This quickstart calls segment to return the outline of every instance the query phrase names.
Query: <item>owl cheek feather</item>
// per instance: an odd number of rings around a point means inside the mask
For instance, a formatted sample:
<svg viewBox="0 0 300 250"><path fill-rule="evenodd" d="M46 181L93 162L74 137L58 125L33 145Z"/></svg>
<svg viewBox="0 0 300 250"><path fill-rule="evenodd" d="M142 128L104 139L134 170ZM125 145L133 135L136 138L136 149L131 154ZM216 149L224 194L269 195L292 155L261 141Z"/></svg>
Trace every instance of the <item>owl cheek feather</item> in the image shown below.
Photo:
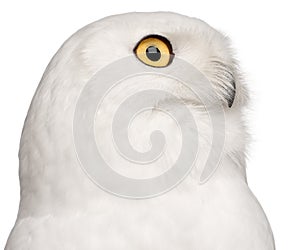
<svg viewBox="0 0 300 250"><path fill-rule="evenodd" d="M226 102L229 108L231 108L234 102L236 94L236 83L234 75L234 66L224 62L219 59L215 59L210 62L210 64L212 71L212 75L211 73L212 78L211 80L216 89L218 94L222 100Z"/></svg>
<svg viewBox="0 0 300 250"><path fill-rule="evenodd" d="M232 87L227 90L228 93L226 97L225 97L227 101L229 109L230 108L231 108L234 102L236 93L236 85L235 80L232 80L230 84L231 86Z"/></svg>

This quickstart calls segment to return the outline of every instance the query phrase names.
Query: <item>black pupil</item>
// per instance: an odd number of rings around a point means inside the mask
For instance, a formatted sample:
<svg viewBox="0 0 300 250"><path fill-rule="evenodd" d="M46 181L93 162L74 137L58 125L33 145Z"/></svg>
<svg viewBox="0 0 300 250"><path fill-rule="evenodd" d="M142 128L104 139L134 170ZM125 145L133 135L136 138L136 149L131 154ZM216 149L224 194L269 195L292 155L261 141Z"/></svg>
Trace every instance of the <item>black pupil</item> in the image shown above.
<svg viewBox="0 0 300 250"><path fill-rule="evenodd" d="M149 59L152 61L158 61L161 57L161 53L159 49L157 47L153 46L149 46L146 50L146 55L148 58Z"/></svg>

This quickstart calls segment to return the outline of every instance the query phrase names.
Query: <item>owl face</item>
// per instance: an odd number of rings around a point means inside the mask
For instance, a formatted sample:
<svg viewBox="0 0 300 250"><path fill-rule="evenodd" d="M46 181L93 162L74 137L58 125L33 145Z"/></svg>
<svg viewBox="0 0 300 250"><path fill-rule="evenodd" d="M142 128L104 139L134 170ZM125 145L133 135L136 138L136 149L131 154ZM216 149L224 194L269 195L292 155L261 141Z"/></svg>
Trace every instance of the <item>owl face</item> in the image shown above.
<svg viewBox="0 0 300 250"><path fill-rule="evenodd" d="M115 166L117 172L132 178L153 178L170 170L169 166L176 163L184 145L184 139L187 138L188 151L193 152L193 146L201 149L200 157L188 155L183 162L187 162L192 158L197 161L197 166L203 170L212 147L219 155L215 157L215 166L223 148L216 149L213 140L216 136L215 130L219 130L217 134L222 136L218 143L222 147L225 136L224 118L221 114L224 109L228 110L232 107L236 93L235 67L230 55L226 38L203 22L198 20L170 13L132 13L108 18L95 23L79 32L84 39L76 50L81 51L80 60L95 78L100 77L91 89L90 93L101 93L100 88L105 89L106 78L112 80L112 75L123 75L119 78L114 78L110 91L105 91L105 97L99 97L103 94L96 94L96 99L104 99L95 111L95 136L98 149L103 152L110 166ZM193 77L194 71L198 71L200 75L194 81L199 88L198 93L201 97L208 97L204 102L197 94L189 88L189 83L185 80ZM163 131L165 138L157 142L151 140L152 131ZM130 114L131 119L118 120L117 125L113 124L117 117L123 114ZM221 106L221 111L216 115L212 115L208 108ZM124 104L131 99L128 103L134 103L140 109ZM197 145L192 146L192 138L198 138ZM189 110L185 113L180 108L182 104ZM175 121L175 126L168 117L167 112ZM97 102L92 98L86 97L88 102ZM110 68L110 72L105 74L106 68ZM148 157L146 153L153 153L152 157ZM114 154L112 148L119 148ZM139 93L144 96L140 98L136 97ZM83 139L78 140L78 144L82 144ZM178 124L183 128L177 130ZM170 143L165 142L167 136ZM147 164L147 168L139 166ZM214 102L215 97L220 102ZM124 111L118 113L119 108ZM87 159L94 159L90 155ZM90 110L85 107L81 110ZM120 135L117 139L114 134ZM127 132L121 133L126 128ZM160 157L158 151L162 151ZM148 102L152 97L152 102ZM180 109L182 113L178 115ZM122 146L118 146L119 141ZM82 165L91 165L87 163Z"/></svg>
<svg viewBox="0 0 300 250"><path fill-rule="evenodd" d="M200 180L203 172L208 176L213 173L222 157L241 150L244 146L244 131L241 121L241 108L244 102L244 89L240 86L238 73L231 55L227 38L200 20L176 14L175 13L132 13L108 17L84 27L67 40L51 61L40 84L27 117L21 142L20 157L23 167L20 174L34 185L40 185L28 169L34 166L40 165L40 160L55 167L48 170L47 177L59 189L69 183L76 192L89 192L90 179L101 187L101 183L115 184L113 193L134 190L132 197L147 197L161 193L183 180L187 176L194 180ZM115 172L110 176L105 176L106 169L102 171L99 167L107 164ZM213 167L206 172L206 167L213 155ZM30 137L33 133L39 139L32 141ZM136 194L136 190L146 190L146 195L142 193ZM191 167L181 172L181 166ZM218 144L214 144L215 138L219 138ZM79 171L78 164L85 170ZM57 180L57 175L62 176L61 180ZM188 86L192 81L193 89ZM125 176L125 181L118 176ZM34 153L41 150L46 152ZM124 193L124 197L131 196Z"/></svg>

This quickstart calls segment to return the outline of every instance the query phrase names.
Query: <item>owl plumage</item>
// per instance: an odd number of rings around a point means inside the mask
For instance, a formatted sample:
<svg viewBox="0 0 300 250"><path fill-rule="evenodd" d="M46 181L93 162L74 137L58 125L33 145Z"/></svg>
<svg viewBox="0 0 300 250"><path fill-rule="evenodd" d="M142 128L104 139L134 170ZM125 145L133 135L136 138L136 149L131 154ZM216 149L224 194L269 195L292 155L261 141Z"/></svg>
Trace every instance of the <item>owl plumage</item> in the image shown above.
<svg viewBox="0 0 300 250"><path fill-rule="evenodd" d="M242 116L248 100L246 87L241 78L238 66L234 58L228 38L200 20L173 13L158 12L156 13L130 13L108 17L82 28L67 40L52 59L44 74L33 99L24 126L19 152L20 168L21 199L17 220L6 245L6 250L17 250L21 249L40 250L54 249L153 250L275 250L271 229L263 210L247 185L246 174L245 152L248 136ZM153 170L130 165L112 150L113 144L110 140L110 120L123 99L144 89L154 88L181 96L187 106L194 115L199 133L198 145L200 153L193 168L181 183L164 194L147 199L129 199L113 195L100 187L85 173L80 165L74 142L74 115L80 94L89 81L98 71L115 62L130 56L135 64L145 68L149 67L137 53L141 41L150 36L170 44L157 49L147 47L149 53L162 53L161 55L149 54L148 60L159 61L165 51L172 56L175 64L177 59L182 60L203 74L209 81L224 112L225 130L225 139L218 167L208 180L202 184L199 180L205 167L205 160L211 149L211 141L214 133L220 133L212 129L209 117L201 102L175 79L167 79L162 75L139 75L126 79L107 95L95 116L95 139L99 150L103 150L106 158L120 173L136 178L150 177L168 169L168 164L176 162L176 154L180 151L178 129L160 110L165 107L176 108L176 100L160 98L151 111L136 119L131 125L130 140L138 150L145 151L149 148L149 135L152 129L161 128L170 142L161 161L152 164ZM161 71L171 67L173 62L168 60L162 63ZM183 116L180 122L189 123ZM89 151L89 144L83 146Z"/></svg>

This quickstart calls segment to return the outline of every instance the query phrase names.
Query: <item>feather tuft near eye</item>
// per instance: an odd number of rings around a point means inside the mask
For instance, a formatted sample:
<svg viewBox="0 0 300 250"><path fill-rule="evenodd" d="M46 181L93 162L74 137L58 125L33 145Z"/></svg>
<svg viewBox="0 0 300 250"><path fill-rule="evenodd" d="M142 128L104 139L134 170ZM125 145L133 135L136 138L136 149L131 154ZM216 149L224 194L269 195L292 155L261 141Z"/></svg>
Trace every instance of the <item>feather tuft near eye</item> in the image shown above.
<svg viewBox="0 0 300 250"><path fill-rule="evenodd" d="M217 58L215 58L210 61L210 65L214 70L212 77L214 79L212 80L218 89L221 94L222 98L223 98L227 101L229 109L230 108L231 108L234 102L235 97L236 93L236 85L235 78L233 72L233 67L228 65Z"/></svg>

